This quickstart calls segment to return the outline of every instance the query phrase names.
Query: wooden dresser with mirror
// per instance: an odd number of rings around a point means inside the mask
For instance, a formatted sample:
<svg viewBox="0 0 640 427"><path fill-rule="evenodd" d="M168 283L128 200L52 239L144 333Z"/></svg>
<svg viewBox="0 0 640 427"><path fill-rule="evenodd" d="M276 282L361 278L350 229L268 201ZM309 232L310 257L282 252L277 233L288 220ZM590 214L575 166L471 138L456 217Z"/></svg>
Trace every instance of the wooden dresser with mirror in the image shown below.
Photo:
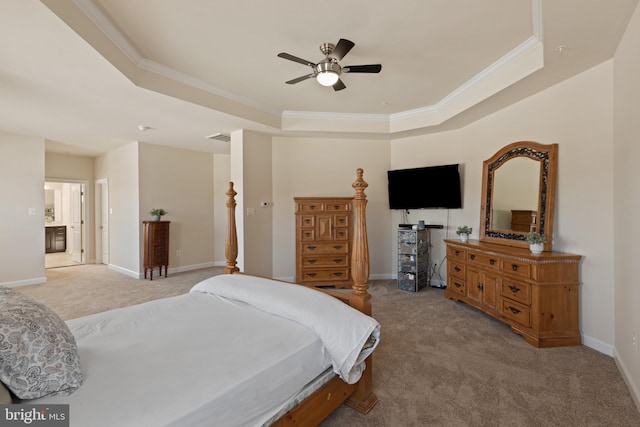
<svg viewBox="0 0 640 427"><path fill-rule="evenodd" d="M453 240L445 240L447 247L447 285L445 297L466 303L511 326L512 331L523 336L527 342L537 347L579 345L581 341L579 326L579 266L582 256L552 251L552 243L558 144L546 145L525 141L509 144L483 163L483 181L479 240L464 242ZM530 231L537 231L546 237L544 252L539 255L532 254L524 237ZM528 215L528 226L522 226L522 218L518 227L511 226L514 211L521 217Z"/></svg>

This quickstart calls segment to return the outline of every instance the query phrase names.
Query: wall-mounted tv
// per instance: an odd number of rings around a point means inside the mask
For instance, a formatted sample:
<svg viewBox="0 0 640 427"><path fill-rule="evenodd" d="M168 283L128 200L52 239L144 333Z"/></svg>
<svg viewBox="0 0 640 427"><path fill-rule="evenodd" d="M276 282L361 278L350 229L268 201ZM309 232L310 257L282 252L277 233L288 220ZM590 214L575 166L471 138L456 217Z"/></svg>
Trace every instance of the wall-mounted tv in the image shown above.
<svg viewBox="0 0 640 427"><path fill-rule="evenodd" d="M403 210L414 209L455 209L462 208L461 187L459 164L452 164L408 169L388 170L388 185L389 205L390 209L399 209Z"/></svg>

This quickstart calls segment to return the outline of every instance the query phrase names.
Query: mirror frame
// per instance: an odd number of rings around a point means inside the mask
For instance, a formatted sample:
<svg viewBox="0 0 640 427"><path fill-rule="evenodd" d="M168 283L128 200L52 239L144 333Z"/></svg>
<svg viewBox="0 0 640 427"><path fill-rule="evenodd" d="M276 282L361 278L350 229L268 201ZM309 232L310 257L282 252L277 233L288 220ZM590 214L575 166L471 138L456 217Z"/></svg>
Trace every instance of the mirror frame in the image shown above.
<svg viewBox="0 0 640 427"><path fill-rule="evenodd" d="M538 231L545 236L547 241L544 245L544 251L552 251L552 245L557 165L558 144L551 144L547 145L529 141L522 141L509 144L497 152L490 158L483 162L483 177L481 207L480 241L489 243L528 248L529 244L525 240L526 232L520 232L509 230L491 230L492 218L492 198L494 190L494 172L507 161L517 157L524 157L540 162L540 170L538 204Z"/></svg>

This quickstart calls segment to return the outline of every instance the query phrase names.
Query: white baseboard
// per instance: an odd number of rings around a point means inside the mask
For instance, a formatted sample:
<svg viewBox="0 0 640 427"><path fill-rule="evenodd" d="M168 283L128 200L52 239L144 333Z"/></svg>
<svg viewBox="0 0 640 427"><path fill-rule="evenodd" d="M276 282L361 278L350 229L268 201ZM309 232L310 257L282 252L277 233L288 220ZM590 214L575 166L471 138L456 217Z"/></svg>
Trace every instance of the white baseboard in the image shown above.
<svg viewBox="0 0 640 427"><path fill-rule="evenodd" d="M1 286L10 287L17 287L30 285L41 284L46 283L47 281L46 277L40 277L36 278L22 280L9 282L6 282L0 283Z"/></svg>
<svg viewBox="0 0 640 427"><path fill-rule="evenodd" d="M630 392L632 398L637 408L640 412L640 390L637 384L635 384L630 373L624 363L620 358L614 346L614 359L619 370Z"/></svg>
<svg viewBox="0 0 640 427"><path fill-rule="evenodd" d="M143 277L143 274L126 269L113 264L108 264L108 268L112 269L128 276L133 278L137 278L138 279Z"/></svg>
<svg viewBox="0 0 640 427"><path fill-rule="evenodd" d="M168 273L169 274L190 271L200 269L213 267L218 266L215 262L207 262L209 263L204 263L185 266L175 267L170 267ZM223 264L223 266L225 265L227 264Z"/></svg>
<svg viewBox="0 0 640 427"><path fill-rule="evenodd" d="M601 341L585 335L582 335L582 344L595 350L602 353L612 357L614 356L614 347Z"/></svg>

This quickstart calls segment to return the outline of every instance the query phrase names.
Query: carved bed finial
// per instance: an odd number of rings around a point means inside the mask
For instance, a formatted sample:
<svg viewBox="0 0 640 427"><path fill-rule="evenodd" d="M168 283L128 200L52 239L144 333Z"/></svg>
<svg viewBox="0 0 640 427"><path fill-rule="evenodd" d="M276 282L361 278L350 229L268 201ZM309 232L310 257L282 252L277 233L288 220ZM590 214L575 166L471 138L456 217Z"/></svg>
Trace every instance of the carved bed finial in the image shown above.
<svg viewBox="0 0 640 427"><path fill-rule="evenodd" d="M239 268L236 266L238 251L237 236L235 220L235 212L236 204L235 197L237 194L233 188L233 182L229 182L229 188L226 193L227 199L226 204L228 213L228 217L225 242L225 248L226 266L223 273L228 274L238 272Z"/></svg>
<svg viewBox="0 0 640 427"><path fill-rule="evenodd" d="M366 224L366 209L367 201L365 191L368 185L363 178L363 168L358 168L356 172L357 176L356 181L351 185L356 191L353 202L354 217L353 230L353 242L351 262L351 269L353 281L353 289L355 294L360 295L368 294L369 264L369 255Z"/></svg>

